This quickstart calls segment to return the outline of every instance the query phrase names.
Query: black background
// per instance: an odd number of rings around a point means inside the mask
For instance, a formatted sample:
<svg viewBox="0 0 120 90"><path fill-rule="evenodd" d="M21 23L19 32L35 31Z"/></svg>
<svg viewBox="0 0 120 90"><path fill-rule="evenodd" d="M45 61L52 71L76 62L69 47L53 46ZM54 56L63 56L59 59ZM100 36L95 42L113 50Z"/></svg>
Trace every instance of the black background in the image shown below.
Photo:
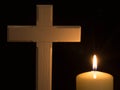
<svg viewBox="0 0 120 90"><path fill-rule="evenodd" d="M30 43L22 42L25 44L15 43L10 42L12 43L7 42L7 25L35 25L36 23L36 4L53 4L53 25L67 25L69 26L74 25L78 25L82 27L82 38L81 42L71 43L53 43L53 85L52 83L53 90L75 90L75 76L79 73L86 71L92 70L91 60L91 56L95 53L97 54L99 61L98 66L98 70L107 72L113 75L114 77L114 90L119 90L120 88L119 84L120 82L120 75L119 70L120 64L119 66L120 60L120 39L119 41L120 35L120 13L119 15L120 10L119 9L120 7L118 2L108 1L110 2L98 1L95 2L83 0L79 0L79 2L76 0L72 1L58 0L28 0L30 1L24 0L19 0L15 1L11 0L9 1L0 1L1 2L0 13L1 11L0 20L0 41L1 55L0 55L3 62L2 65L3 65L2 70L6 71L6 73L4 73L3 71L4 78L6 78L7 73L10 73L4 68L10 68L8 67L14 66L14 70L19 69L24 73L24 72L23 68L16 67L16 63L18 67L22 64L21 63L16 62L16 60L15 56L17 57L21 57L21 60L32 60L30 61L28 66L27 61L25 61L26 65L23 64L24 68L25 68L29 67L28 71L31 70L30 68L34 68L33 72L31 71L32 72L26 72L26 76L27 75L31 73L33 75L28 83L33 85L34 79L35 81L35 63L34 64L34 65L30 66L32 62L35 62L35 50L36 50L35 45L34 45ZM11 76L13 76L13 81L17 79L14 76L15 72L11 72ZM9 85L13 85L10 83L5 83L4 85L8 86ZM18 79L14 84L17 82L21 84ZM28 53L24 57L24 52ZM21 75L17 75L17 77L21 77ZM28 80L23 76L24 80ZM29 50L25 47L30 47ZM32 86L31 89L29 90L36 90L34 89L36 88L32 89ZM17 56L13 54L17 54L19 56ZM10 62L6 61L8 60L12 61ZM6 82L9 80L5 79L5 80ZM26 86L27 88L31 87ZM34 57L34 58L30 58L30 57ZM21 52L18 51L21 50Z"/></svg>
<svg viewBox="0 0 120 90"><path fill-rule="evenodd" d="M0 46L0 50L1 56L0 54L1 68L1 89L4 90L10 89L15 90L24 90L28 89L31 90L35 90L36 84L36 56L35 58L36 54L36 44L32 42L28 43L22 42L21 43L17 42L10 42L12 43L8 42L10 43L6 43L6 45L5 45L1 47Z"/></svg>

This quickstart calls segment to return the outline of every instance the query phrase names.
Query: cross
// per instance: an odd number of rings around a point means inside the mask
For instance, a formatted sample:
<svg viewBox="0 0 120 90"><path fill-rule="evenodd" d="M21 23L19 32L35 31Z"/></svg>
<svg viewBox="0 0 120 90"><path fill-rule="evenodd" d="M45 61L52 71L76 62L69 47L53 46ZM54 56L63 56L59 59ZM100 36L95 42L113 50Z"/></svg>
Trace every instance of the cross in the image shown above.
<svg viewBox="0 0 120 90"><path fill-rule="evenodd" d="M10 42L36 42L38 50L37 51L37 57L38 61L37 62L37 69L36 67L37 73L37 77L36 79L37 83L37 87L36 85L37 90L52 90L52 42L80 42L81 38L81 27L79 26L53 26L52 23L52 19L53 15L52 14L53 6L51 5L37 5L37 22L35 26L16 26L14 25L8 26L8 36L7 40Z"/></svg>

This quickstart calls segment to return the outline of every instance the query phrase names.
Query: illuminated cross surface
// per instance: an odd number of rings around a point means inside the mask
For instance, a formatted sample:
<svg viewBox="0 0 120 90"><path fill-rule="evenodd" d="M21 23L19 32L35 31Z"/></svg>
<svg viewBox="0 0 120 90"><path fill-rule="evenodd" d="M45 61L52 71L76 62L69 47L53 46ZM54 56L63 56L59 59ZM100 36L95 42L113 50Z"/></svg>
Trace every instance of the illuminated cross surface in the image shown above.
<svg viewBox="0 0 120 90"><path fill-rule="evenodd" d="M36 67L37 73L37 87L36 85L37 90L52 90L52 42L80 42L81 38L81 30L80 26L53 26L52 23L53 11L52 13L53 8L52 5L37 5L37 25L35 26L8 26L8 42L36 42L38 50L37 51L37 60L38 58L37 65L37 69Z"/></svg>

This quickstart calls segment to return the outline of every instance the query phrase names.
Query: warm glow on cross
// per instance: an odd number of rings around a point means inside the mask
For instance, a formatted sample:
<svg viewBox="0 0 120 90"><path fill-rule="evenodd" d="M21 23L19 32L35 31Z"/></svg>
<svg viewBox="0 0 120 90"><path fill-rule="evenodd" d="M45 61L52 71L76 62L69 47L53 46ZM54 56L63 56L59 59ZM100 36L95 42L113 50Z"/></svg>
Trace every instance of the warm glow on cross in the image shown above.
<svg viewBox="0 0 120 90"><path fill-rule="evenodd" d="M97 56L95 55L93 55L93 70L96 70L97 68Z"/></svg>
<svg viewBox="0 0 120 90"><path fill-rule="evenodd" d="M37 14L36 25L22 26L18 26L14 25L12 26L8 26L8 32L7 40L10 42L34 42L36 43L37 51L37 61L36 66L37 66L36 70L37 74L36 82L37 84L36 86L37 90L52 90L52 43L55 42L80 42L81 40L81 27L79 26L53 26L53 6L51 5L37 5Z"/></svg>

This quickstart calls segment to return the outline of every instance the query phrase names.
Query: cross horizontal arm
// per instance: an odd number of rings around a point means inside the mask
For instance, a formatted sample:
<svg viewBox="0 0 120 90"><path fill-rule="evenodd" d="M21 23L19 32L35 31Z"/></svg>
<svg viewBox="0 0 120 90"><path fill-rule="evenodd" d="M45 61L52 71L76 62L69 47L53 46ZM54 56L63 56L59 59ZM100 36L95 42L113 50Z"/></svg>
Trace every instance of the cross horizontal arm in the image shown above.
<svg viewBox="0 0 120 90"><path fill-rule="evenodd" d="M36 41L35 38L34 34L35 36L36 26L8 26L8 33L7 31L8 35L7 33L8 37L7 35L7 40L11 42L11 41L14 42L25 42L23 41L28 42L32 42L30 41L34 42L33 41L35 42Z"/></svg>
<svg viewBox="0 0 120 90"><path fill-rule="evenodd" d="M54 27L56 26L50 27L45 28L47 29L43 28L46 30L40 29L38 27L32 26L9 26L8 29L8 40L11 41L15 41L19 42L23 41L30 42L28 41L39 42L78 42L80 41L81 33L80 27L76 26L77 27L69 26L70 27L66 26L62 27L64 26Z"/></svg>
<svg viewBox="0 0 120 90"><path fill-rule="evenodd" d="M54 29L51 34L51 38L49 38L53 41L51 42L80 42L81 40L81 28L77 26L71 27L73 26L63 26L65 27L59 26L61 27L53 27Z"/></svg>

